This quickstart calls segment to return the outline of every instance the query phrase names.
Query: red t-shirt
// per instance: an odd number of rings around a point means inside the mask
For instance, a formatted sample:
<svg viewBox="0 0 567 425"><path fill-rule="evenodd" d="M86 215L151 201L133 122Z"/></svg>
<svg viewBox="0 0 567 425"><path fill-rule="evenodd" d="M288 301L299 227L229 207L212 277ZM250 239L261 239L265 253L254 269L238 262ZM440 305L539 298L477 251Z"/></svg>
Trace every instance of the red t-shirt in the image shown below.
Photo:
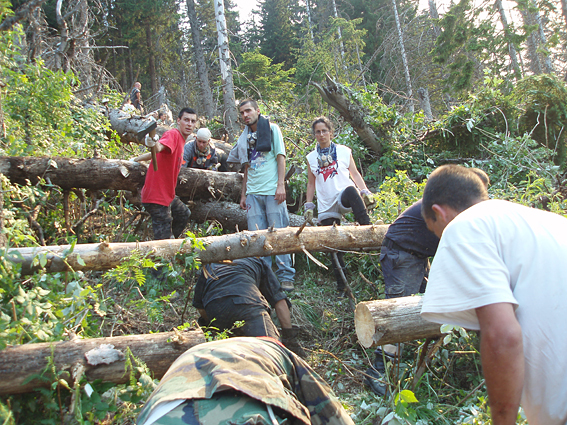
<svg viewBox="0 0 567 425"><path fill-rule="evenodd" d="M159 141L165 148L156 155L157 159L158 171L154 171L152 162L150 163L146 177L144 186L141 193L141 198L143 203L152 203L167 206L169 206L175 197L175 190L180 169L184 150L185 140L178 129L172 129L163 134Z"/></svg>

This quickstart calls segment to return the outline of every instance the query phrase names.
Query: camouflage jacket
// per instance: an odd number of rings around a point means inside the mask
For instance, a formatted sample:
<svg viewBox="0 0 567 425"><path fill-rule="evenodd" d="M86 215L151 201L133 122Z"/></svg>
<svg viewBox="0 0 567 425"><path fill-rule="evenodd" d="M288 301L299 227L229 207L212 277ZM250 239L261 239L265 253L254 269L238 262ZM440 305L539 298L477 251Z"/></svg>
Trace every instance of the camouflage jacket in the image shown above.
<svg viewBox="0 0 567 425"><path fill-rule="evenodd" d="M228 390L244 394L263 403L283 410L293 419L292 424L336 425L343 424L353 425L352 420L325 381L314 372L309 365L274 339L268 338L240 337L200 344L187 351L174 362L146 403L138 418L137 425L143 425L154 409L163 403L184 399L210 399L217 393Z"/></svg>

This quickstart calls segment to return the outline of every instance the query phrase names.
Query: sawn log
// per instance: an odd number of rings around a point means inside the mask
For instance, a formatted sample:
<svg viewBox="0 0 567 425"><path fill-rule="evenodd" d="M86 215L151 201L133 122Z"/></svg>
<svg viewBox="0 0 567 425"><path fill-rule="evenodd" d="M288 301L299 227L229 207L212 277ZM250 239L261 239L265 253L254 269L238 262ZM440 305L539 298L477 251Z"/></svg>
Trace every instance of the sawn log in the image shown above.
<svg viewBox="0 0 567 425"><path fill-rule="evenodd" d="M197 201L188 205L191 211L191 220L197 223L202 223L206 221L216 221L221 224L223 229L227 229L232 231L248 229L246 211L241 208L239 204L231 202L215 201L207 202ZM304 221L304 217L296 214L289 213L290 227L300 227Z"/></svg>
<svg viewBox="0 0 567 425"><path fill-rule="evenodd" d="M367 226L340 226L306 227L298 234L299 229L294 227L242 232L219 236L213 236L197 239L204 244L205 250L198 252L201 262L208 263L247 257L297 253L304 251L329 251L335 249L344 250L380 247L388 226L384 225L369 225ZM72 270L106 270L116 267L125 258L131 255L136 250L152 258L160 258L173 259L176 254L187 254L193 251L191 244L182 239L169 239L146 242L78 244L71 253L69 245L10 249L7 254L11 261L22 264L22 274L29 274L39 267L39 263L44 263L46 272L51 273Z"/></svg>
<svg viewBox="0 0 567 425"><path fill-rule="evenodd" d="M153 373L153 377L158 379L162 377L173 362L183 353L190 348L206 341L201 328L187 331L88 339L76 339L61 342L28 344L9 347L0 352L0 395L29 392L40 387L49 387L54 380L45 370L51 355L57 371L66 371L57 378L64 379L72 389L78 370L83 369L89 382L98 379L119 384L128 382L130 374L125 372L126 349L129 348L134 356L144 362ZM24 382L33 375L43 375L47 380L33 379L29 382Z"/></svg>
<svg viewBox="0 0 567 425"><path fill-rule="evenodd" d="M60 187L65 190L80 188L95 190L101 190L110 189L131 191L135 193L143 187L148 166L138 163L114 159L79 159L58 157L54 158L19 157L0 157L0 171L14 183L25 185L28 179L32 184L37 184L40 178ZM187 168L182 168L179 175L176 191L178 196L189 199L220 199L240 202L242 182L242 175L238 173L225 172L225 173Z"/></svg>
<svg viewBox="0 0 567 425"><path fill-rule="evenodd" d="M357 336L363 347L367 348L387 344L393 344L417 339L437 336L441 335L440 325L422 319L420 313L423 299L419 296L406 297L360 302L357 306L355 312L355 327Z"/></svg>

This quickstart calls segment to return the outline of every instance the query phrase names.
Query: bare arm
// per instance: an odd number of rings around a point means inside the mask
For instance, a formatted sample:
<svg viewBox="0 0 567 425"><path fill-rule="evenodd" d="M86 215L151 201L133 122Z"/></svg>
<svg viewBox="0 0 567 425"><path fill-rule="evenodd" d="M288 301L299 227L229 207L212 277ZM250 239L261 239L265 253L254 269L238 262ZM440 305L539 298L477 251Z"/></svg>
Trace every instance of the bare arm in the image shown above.
<svg viewBox="0 0 567 425"><path fill-rule="evenodd" d="M308 165L307 169L308 173L308 181L306 195L306 202L313 202L314 195L316 186L316 178L315 176Z"/></svg>
<svg viewBox="0 0 567 425"><path fill-rule="evenodd" d="M286 159L284 155L278 153L277 157L278 179L276 192L275 196L275 200L280 204L286 200L285 183L285 177Z"/></svg>
<svg viewBox="0 0 567 425"><path fill-rule="evenodd" d="M151 152L147 152L137 157L133 158L133 161L139 162L152 160L151 159ZM165 149L166 149L166 146L157 141L155 146L156 150L156 153L160 152Z"/></svg>
<svg viewBox="0 0 567 425"><path fill-rule="evenodd" d="M242 209L246 210L246 201L247 181L249 164L245 164L245 166L243 174L242 187L240 205Z"/></svg>
<svg viewBox="0 0 567 425"><path fill-rule="evenodd" d="M481 330L481 353L483 370L491 409L492 420L494 425L515 425L523 387L524 375L524 365L523 344L521 327L517 320L512 304L506 303L497 303L478 308L476 310Z"/></svg>
<svg viewBox="0 0 567 425"><path fill-rule="evenodd" d="M349 171L352 179L355 183L359 190L368 190L366 185L362 177L357 168L351 153L349 167Z"/></svg>
<svg viewBox="0 0 567 425"><path fill-rule="evenodd" d="M199 308L198 311L201 317L206 320L209 320L206 313L205 309L203 309Z"/></svg>
<svg viewBox="0 0 567 425"><path fill-rule="evenodd" d="M282 299L275 304L275 308L276 314L278 318L283 329L291 329L292 327L289 306L288 308L287 299Z"/></svg>

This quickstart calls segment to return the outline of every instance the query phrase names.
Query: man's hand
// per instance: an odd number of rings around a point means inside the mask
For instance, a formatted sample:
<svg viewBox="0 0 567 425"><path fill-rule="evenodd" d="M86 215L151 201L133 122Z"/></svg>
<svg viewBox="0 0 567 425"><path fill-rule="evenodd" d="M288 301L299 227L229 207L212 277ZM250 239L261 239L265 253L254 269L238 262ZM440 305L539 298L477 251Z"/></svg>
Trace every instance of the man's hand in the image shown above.
<svg viewBox="0 0 567 425"><path fill-rule="evenodd" d="M139 157L132 157L134 158L130 158L129 161L130 162L136 164L138 163L137 158Z"/></svg>
<svg viewBox="0 0 567 425"><path fill-rule="evenodd" d="M151 136L147 135L145 137L145 143L146 147L151 148L155 146L158 139L157 134L153 139Z"/></svg>
<svg viewBox="0 0 567 425"><path fill-rule="evenodd" d="M372 193L367 189L363 189L360 193L361 193L363 201L368 211L369 210L373 209L377 206L377 202L373 197Z"/></svg>
<svg viewBox="0 0 567 425"><path fill-rule="evenodd" d="M246 199L246 195L242 193L240 203L240 207L245 210L247 210Z"/></svg>
<svg viewBox="0 0 567 425"><path fill-rule="evenodd" d="M315 204L311 202L306 202L304 206L304 217L306 222L312 223L313 218L314 216L314 212Z"/></svg>
<svg viewBox="0 0 567 425"><path fill-rule="evenodd" d="M285 184L282 182L283 183L278 183L275 196L275 200L280 204L286 200Z"/></svg>

